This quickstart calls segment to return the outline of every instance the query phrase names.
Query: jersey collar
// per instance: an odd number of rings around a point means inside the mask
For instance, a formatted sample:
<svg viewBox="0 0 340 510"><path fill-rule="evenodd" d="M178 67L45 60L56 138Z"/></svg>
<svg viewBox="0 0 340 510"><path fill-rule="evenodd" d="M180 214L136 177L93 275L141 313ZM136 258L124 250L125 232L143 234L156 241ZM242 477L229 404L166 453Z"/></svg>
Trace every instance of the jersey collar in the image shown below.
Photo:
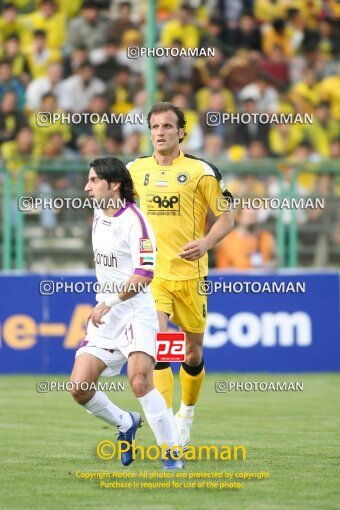
<svg viewBox="0 0 340 510"><path fill-rule="evenodd" d="M110 220L110 219L118 217L122 214L123 214L125 210L133 205L133 203L131 202L126 202L124 206L117 210L113 216L109 216L105 215L102 211L102 216L106 219Z"/></svg>
<svg viewBox="0 0 340 510"><path fill-rule="evenodd" d="M180 150L179 153L179 155L173 160L172 165L159 165L155 157L154 152L152 156L157 165L160 166L164 167L168 166L172 166L182 158L184 157L184 155L183 151Z"/></svg>
<svg viewBox="0 0 340 510"><path fill-rule="evenodd" d="M131 205L134 205L130 202L126 202L124 206L119 209L113 216L113 217L117 217L121 215L127 208L131 207Z"/></svg>

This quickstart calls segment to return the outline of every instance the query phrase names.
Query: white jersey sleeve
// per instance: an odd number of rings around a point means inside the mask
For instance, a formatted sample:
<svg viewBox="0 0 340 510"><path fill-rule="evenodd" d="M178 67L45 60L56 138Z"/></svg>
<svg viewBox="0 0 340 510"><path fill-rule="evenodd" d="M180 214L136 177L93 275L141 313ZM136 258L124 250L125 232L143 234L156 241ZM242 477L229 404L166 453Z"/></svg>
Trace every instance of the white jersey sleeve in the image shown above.
<svg viewBox="0 0 340 510"><path fill-rule="evenodd" d="M152 277L155 269L156 255L156 244L155 237L150 224L148 220L142 212L132 204L130 210L131 220L129 232L129 245L130 247L134 270L134 274L139 274L139 275Z"/></svg>

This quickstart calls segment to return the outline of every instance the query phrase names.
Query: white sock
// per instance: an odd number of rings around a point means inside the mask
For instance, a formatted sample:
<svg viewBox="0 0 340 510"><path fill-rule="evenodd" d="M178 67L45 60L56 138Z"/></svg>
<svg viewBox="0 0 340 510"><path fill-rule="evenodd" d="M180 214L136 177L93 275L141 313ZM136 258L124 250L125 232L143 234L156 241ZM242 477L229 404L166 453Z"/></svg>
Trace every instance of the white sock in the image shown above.
<svg viewBox="0 0 340 510"><path fill-rule="evenodd" d="M106 394L100 391L96 391L96 392L92 399L85 404L84 405L88 413L98 417L99 418L112 425L116 425L120 431L125 432L131 427L132 423L132 419L129 413L121 409L114 404L110 401Z"/></svg>
<svg viewBox="0 0 340 510"><path fill-rule="evenodd" d="M194 405L190 406L185 405L182 400L181 405L179 411L180 416L184 418L193 419L194 415L194 410L195 406Z"/></svg>
<svg viewBox="0 0 340 510"><path fill-rule="evenodd" d="M171 425L172 431L173 434L176 440L176 445L177 443L177 437L178 435L177 428L174 415L173 410L172 408L167 408L167 410L169 417Z"/></svg>
<svg viewBox="0 0 340 510"><path fill-rule="evenodd" d="M156 438L157 443L160 447L165 444L168 449L176 444L176 438L173 433L172 427L165 400L158 390L155 388L144 396L138 399L143 408L145 416Z"/></svg>

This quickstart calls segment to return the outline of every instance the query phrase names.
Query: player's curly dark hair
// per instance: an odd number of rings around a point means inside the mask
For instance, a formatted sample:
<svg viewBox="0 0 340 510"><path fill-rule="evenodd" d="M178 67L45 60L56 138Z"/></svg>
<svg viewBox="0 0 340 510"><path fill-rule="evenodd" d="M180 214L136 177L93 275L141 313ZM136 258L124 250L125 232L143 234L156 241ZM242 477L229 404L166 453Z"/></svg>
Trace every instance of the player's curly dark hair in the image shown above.
<svg viewBox="0 0 340 510"><path fill-rule="evenodd" d="M105 180L109 183L114 182L121 182L120 190L121 198L129 202L135 203L133 188L133 183L130 174L128 170L124 164L120 159L113 157L106 157L104 158L98 158L89 163L90 168L92 167L95 171L99 178Z"/></svg>
<svg viewBox="0 0 340 510"><path fill-rule="evenodd" d="M147 116L147 120L149 129L151 129L151 115L161 113L168 111L173 111L176 115L178 120L177 125L178 129L181 128L186 128L186 120L184 112L181 109L170 102L160 102L153 105L150 111ZM184 137L179 139L179 143L183 142ZM186 132L185 135L186 137Z"/></svg>

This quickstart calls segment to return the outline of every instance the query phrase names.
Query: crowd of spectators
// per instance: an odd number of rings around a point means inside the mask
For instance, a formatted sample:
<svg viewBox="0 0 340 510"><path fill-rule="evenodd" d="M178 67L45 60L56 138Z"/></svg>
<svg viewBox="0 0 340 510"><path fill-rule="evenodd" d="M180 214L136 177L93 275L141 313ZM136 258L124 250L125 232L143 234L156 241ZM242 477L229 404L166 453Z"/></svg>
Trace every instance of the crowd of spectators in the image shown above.
<svg viewBox="0 0 340 510"><path fill-rule="evenodd" d="M187 57L165 56L157 58L157 100L171 101L184 109L187 119L187 136L182 145L183 150L213 161L235 162L260 160L264 158L284 158L288 168L296 164L312 165L326 159L340 159L340 3L332 0L193 0L183 3L178 0L158 0L156 4L156 46L171 48L213 48L215 55L204 57ZM145 58L129 59L127 53L128 46L143 47L146 39L148 2L104 0L14 0L10 3L0 2L0 141L1 159L13 177L26 159L94 157L104 154L134 156L148 152L148 131L146 125L88 123L85 118L76 124L55 123L41 128L37 123L36 112L56 112L114 114L146 113L147 103ZM224 113L313 114L313 122L309 124L248 123L208 125L206 114L210 111ZM319 180L303 173L299 181L301 192L313 193ZM253 177L251 188L267 195L272 181ZM26 188L34 187L34 176L27 172ZM247 184L237 179L230 184L236 188Z"/></svg>

